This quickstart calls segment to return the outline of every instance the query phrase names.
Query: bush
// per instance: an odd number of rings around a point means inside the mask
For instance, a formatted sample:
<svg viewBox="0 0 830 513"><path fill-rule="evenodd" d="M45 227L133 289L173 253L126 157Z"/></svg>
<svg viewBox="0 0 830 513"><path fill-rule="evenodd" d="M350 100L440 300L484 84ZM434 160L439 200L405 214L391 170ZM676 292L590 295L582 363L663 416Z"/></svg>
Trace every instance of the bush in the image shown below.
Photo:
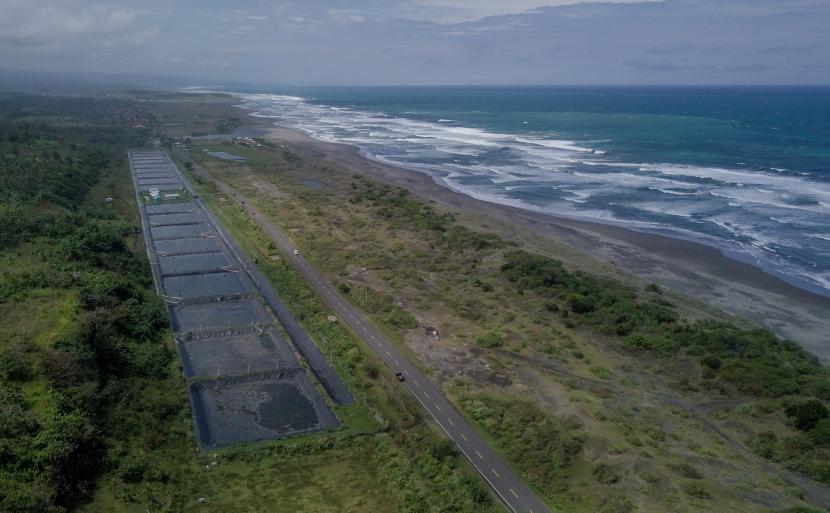
<svg viewBox="0 0 830 513"><path fill-rule="evenodd" d="M583 314L591 312L595 310L596 306L595 300L593 298L577 293L568 295L567 300L568 304L572 312L579 314Z"/></svg>
<svg viewBox="0 0 830 513"><path fill-rule="evenodd" d="M701 472L697 468L692 465L688 463L681 463L677 464L669 465L669 468L676 473L686 478L693 479L700 479L703 477Z"/></svg>
<svg viewBox="0 0 830 513"><path fill-rule="evenodd" d="M384 320L390 325L399 329L414 329L418 327L418 322L411 314L402 308L397 306L393 306L390 311L384 316Z"/></svg>
<svg viewBox="0 0 830 513"><path fill-rule="evenodd" d="M774 459L777 451L778 439L776 433L769 431L761 431L754 439L750 440L749 445L753 452L759 456L768 459Z"/></svg>
<svg viewBox="0 0 830 513"><path fill-rule="evenodd" d="M556 419L546 414L530 401L503 400L483 395L479 395L462 401L462 407L470 416L506 453L523 474L527 475L530 481L549 493L554 493L559 481L581 452L584 442L581 423L576 418Z"/></svg>
<svg viewBox="0 0 830 513"><path fill-rule="evenodd" d="M611 371L603 367L593 367L589 370L597 377L604 380L609 380L612 376Z"/></svg>
<svg viewBox="0 0 830 513"><path fill-rule="evenodd" d="M658 352L661 351L665 351L669 349L669 347L665 339L643 334L628 335L624 340L624 345L629 348L646 350Z"/></svg>
<svg viewBox="0 0 830 513"><path fill-rule="evenodd" d="M708 490L702 483L698 482L692 482L686 484L684 488L687 494L692 497L700 499L711 499L711 494Z"/></svg>
<svg viewBox="0 0 830 513"><path fill-rule="evenodd" d="M824 418L817 421L813 428L808 433L811 440L817 445L826 447L830 447L830 419Z"/></svg>
<svg viewBox="0 0 830 513"><path fill-rule="evenodd" d="M601 463L593 469L592 473L600 484L610 485L619 482L620 476L618 472L611 466L605 463Z"/></svg>
<svg viewBox="0 0 830 513"><path fill-rule="evenodd" d="M606 500L601 513L631 513L635 511L635 506L629 499L622 497L623 498L617 497Z"/></svg>
<svg viewBox="0 0 830 513"><path fill-rule="evenodd" d="M31 366L25 353L24 347L20 344L16 344L1 351L0 352L0 380L26 381L31 376L32 372Z"/></svg>
<svg viewBox="0 0 830 513"><path fill-rule="evenodd" d="M368 362L363 364L363 368L365 375L369 378L373 380L378 378L380 374L379 367L374 363Z"/></svg>
<svg viewBox="0 0 830 513"><path fill-rule="evenodd" d="M488 348L496 348L502 346L504 342L504 336L500 333L496 331L492 331L487 334L480 336L475 339L476 344L481 347Z"/></svg>
<svg viewBox="0 0 830 513"><path fill-rule="evenodd" d="M522 293L533 289L540 297L539 305L555 305L564 301L570 309L557 312L574 325L583 322L608 335L622 337L624 347L674 355L680 348L690 347L689 355L707 355L700 364L718 372L719 380L733 383L741 392L768 397L810 394L830 400L830 374L818 360L794 343L782 340L767 330L749 330L719 321L692 321L681 319L675 307L656 292L654 287L647 287L643 294L619 281L566 270L560 261L523 251L512 251L505 254L501 271L504 277Z"/></svg>
<svg viewBox="0 0 830 513"><path fill-rule="evenodd" d="M441 439L432 443L429 448L429 454L438 461L442 461L451 458L456 457L458 454L455 443L450 440Z"/></svg>
<svg viewBox="0 0 830 513"><path fill-rule="evenodd" d="M795 428L802 431L808 431L814 428L819 421L827 418L830 413L825 405L820 401L815 399L808 400L792 404L786 408L787 415L791 417Z"/></svg>
<svg viewBox="0 0 830 513"><path fill-rule="evenodd" d="M126 456L121 462L118 473L119 476L124 483L137 483L143 481L146 469L146 465L144 461L134 456Z"/></svg>

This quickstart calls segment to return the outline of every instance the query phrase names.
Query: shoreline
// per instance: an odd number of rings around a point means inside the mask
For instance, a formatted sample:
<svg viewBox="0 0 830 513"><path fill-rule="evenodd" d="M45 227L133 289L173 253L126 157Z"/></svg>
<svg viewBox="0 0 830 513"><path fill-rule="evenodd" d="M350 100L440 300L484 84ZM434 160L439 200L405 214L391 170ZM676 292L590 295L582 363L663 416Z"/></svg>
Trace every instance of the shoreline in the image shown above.
<svg viewBox="0 0 830 513"><path fill-rule="evenodd" d="M405 168L367 157L360 148L349 144L319 140L300 130L275 125L273 119L253 116L250 112L239 108L252 123L241 131L252 130L259 133L245 135L265 137L293 147L296 151L337 163L347 169L405 189L426 200L433 200L449 208L518 226L541 237L610 264L626 272L684 294L727 313L747 318L784 337L793 340L824 362L830 362L830 297L799 287L752 264L730 257L715 247L692 241L629 228L620 225L573 219L482 200L456 191L440 183L432 176L424 172Z"/></svg>

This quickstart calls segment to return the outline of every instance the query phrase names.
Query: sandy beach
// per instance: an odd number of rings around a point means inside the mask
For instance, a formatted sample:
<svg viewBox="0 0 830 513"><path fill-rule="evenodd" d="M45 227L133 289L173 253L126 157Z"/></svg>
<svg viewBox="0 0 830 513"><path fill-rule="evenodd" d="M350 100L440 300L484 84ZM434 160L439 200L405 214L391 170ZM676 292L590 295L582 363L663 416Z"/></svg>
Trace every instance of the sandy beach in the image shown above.
<svg viewBox="0 0 830 513"><path fill-rule="evenodd" d="M750 319L780 335L798 343L825 362L830 362L830 298L794 286L752 265L729 258L716 248L688 241L628 229L620 226L569 219L479 200L451 190L424 173L398 167L364 157L355 146L317 140L298 130L273 126L269 119L247 117L253 123L242 131L247 135L259 135L289 146L296 152L334 162L352 171L366 175L382 182L402 187L427 200L433 200L451 209L514 225L540 236L609 263L624 271L682 293L728 313Z"/></svg>

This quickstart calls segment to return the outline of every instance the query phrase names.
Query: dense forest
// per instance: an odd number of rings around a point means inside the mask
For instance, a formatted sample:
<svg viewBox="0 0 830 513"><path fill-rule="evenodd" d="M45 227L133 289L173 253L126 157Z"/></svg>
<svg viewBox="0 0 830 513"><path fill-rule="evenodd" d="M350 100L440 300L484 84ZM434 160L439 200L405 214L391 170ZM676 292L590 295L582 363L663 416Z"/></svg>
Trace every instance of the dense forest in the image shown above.
<svg viewBox="0 0 830 513"><path fill-rule="evenodd" d="M127 391L144 380L167 374L173 354L161 340L167 321L165 309L152 290L145 257L135 250L139 232L132 196L123 194L109 202L105 199L117 193L119 180L130 192L125 157L126 146L144 142L147 132L126 127L127 121L117 114L130 108L125 102L11 96L0 99L0 313L3 319L0 343L0 512L64 512L87 494L93 480L109 463L112 415L117 403L130 400Z"/></svg>

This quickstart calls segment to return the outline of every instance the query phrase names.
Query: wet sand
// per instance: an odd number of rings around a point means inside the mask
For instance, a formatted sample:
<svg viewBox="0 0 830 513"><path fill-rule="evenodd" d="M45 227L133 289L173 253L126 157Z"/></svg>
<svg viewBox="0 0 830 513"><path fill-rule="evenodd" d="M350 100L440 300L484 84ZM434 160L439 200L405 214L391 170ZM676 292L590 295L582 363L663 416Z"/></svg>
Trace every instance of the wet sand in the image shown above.
<svg viewBox="0 0 830 513"><path fill-rule="evenodd" d="M780 335L796 342L825 362L830 362L830 298L796 287L752 265L729 258L718 249L697 243L629 229L619 226L569 219L479 200L451 190L424 173L398 167L366 158L354 146L317 140L298 130L271 126L271 120L250 118L260 135L289 146L298 153L332 161L346 168L386 183L402 187L427 200L434 200L450 208L517 225L537 235L585 253L639 277L685 294L723 311L750 319Z"/></svg>

